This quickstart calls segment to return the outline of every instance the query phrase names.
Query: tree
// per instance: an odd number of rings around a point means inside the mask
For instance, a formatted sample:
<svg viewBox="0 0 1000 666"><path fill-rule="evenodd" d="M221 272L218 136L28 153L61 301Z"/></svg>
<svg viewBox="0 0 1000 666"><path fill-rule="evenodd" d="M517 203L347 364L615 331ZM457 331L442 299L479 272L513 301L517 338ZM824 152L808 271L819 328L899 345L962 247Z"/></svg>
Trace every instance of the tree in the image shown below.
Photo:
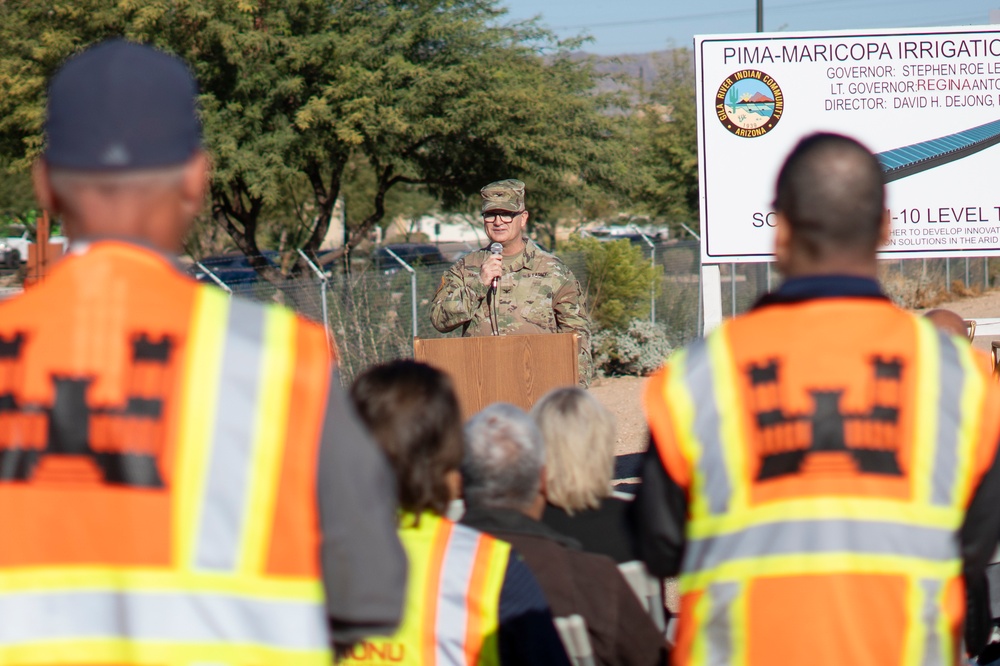
<svg viewBox="0 0 1000 666"><path fill-rule="evenodd" d="M23 225L33 230L37 213L37 204L33 194L29 175L22 171L11 170L8 161L0 157L0 232L11 223Z"/></svg>
<svg viewBox="0 0 1000 666"><path fill-rule="evenodd" d="M651 288L656 293L659 289L659 277L641 249L626 239L603 241L593 237L573 236L563 246L563 253L581 252L586 267L584 288L587 294L588 309L598 329L627 329L631 321L649 316Z"/></svg>
<svg viewBox="0 0 1000 666"><path fill-rule="evenodd" d="M494 0L122 0L116 3L88 0L41 3L0 1L0 88L11 92L0 100L0 147L24 162L40 151L44 82L64 58L94 41L117 35L152 43L182 56L192 66L200 85L205 142L214 159L212 215L262 275L276 281L260 253L259 242L267 215L283 209L302 236L305 251L315 251L325 234L349 164L370 170L373 184L369 214L352 229L349 245L356 245L385 214L387 193L399 185L421 186L446 206L457 206L486 182L515 175L530 183L538 206L579 186L605 183L630 170L610 156L616 148L616 124L601 108L609 100L592 94L594 75L588 65L568 58L568 44L560 44L533 22L505 24ZM307 193L310 206L289 205L290 192Z"/></svg>
<svg viewBox="0 0 1000 666"><path fill-rule="evenodd" d="M640 106L641 113L637 114L634 140L644 181L634 196L641 208L673 224L696 222L699 218L697 127L693 62L688 49L675 49L659 56L658 79Z"/></svg>

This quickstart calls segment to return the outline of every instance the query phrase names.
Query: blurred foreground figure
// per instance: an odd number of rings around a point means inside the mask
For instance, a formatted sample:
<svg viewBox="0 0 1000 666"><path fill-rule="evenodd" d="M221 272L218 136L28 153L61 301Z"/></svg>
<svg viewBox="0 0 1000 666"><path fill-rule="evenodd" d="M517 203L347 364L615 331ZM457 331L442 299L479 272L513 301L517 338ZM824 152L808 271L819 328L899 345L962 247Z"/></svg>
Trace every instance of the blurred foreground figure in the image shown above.
<svg viewBox="0 0 1000 666"><path fill-rule="evenodd" d="M45 282L0 305L0 516L0 664L329 664L331 638L348 643L376 631L393 631L401 613L406 563L394 529L395 508L391 470L354 415L336 378L323 330L282 308L241 301L184 276L172 260L204 199L208 173L195 106L196 85L183 62L150 48L115 40L91 48L68 61L50 82L45 151L33 174L41 205L61 216L72 250Z"/></svg>
<svg viewBox="0 0 1000 666"><path fill-rule="evenodd" d="M396 471L401 510L399 530L410 564L404 623L391 638L361 642L345 654L344 664L406 664L412 666L437 666L486 664L556 666L568 663L547 604L537 581L509 544L442 517L449 502L457 497L461 484L459 469L463 451L461 413L450 380L441 371L413 361L397 361L366 370L354 383L351 394L362 420L369 426Z"/></svg>
<svg viewBox="0 0 1000 666"><path fill-rule="evenodd" d="M893 306L876 283L876 250L889 231L880 166L869 150L847 137L820 133L802 140L787 159L777 179L775 255L786 282L745 315L729 321L673 358L649 383L644 399L653 440L639 493L640 545L651 572L665 577L680 572L681 602L675 664L819 665L958 664L966 605L963 573L971 588L968 646L974 654L986 639L988 614L983 593L983 569L993 551L1000 528L1000 487L996 457L1000 425L1000 394L967 342L937 331L929 321Z"/></svg>
<svg viewBox="0 0 1000 666"><path fill-rule="evenodd" d="M965 338L969 337L969 330L963 318L955 312L945 309L933 309L926 312L923 316L933 323L937 328L947 333Z"/></svg>

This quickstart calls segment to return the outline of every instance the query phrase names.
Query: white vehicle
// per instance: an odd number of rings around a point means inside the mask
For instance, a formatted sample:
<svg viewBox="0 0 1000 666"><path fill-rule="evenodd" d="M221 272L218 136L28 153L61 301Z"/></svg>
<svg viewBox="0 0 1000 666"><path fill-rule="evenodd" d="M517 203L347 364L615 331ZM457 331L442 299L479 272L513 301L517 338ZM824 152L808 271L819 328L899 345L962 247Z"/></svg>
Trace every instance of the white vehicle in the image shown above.
<svg viewBox="0 0 1000 666"><path fill-rule="evenodd" d="M27 262L28 258L28 247L34 242L30 237L29 233L26 229L20 236L12 237L7 237L0 242L17 252L21 263ZM63 236L51 236L50 243L61 244L64 253L68 247L68 239Z"/></svg>

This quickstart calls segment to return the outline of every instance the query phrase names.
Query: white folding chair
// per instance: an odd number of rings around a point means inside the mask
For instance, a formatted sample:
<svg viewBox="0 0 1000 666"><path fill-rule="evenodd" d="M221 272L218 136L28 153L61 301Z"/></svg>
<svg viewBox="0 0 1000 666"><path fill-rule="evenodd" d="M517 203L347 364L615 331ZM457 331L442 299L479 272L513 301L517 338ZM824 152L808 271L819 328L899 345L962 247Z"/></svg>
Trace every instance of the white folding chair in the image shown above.
<svg viewBox="0 0 1000 666"><path fill-rule="evenodd" d="M642 561L630 561L618 565L619 570L648 613L660 632L666 634L667 624L664 609L663 585L661 580L651 575Z"/></svg>
<svg viewBox="0 0 1000 666"><path fill-rule="evenodd" d="M450 501L445 512L445 517L454 522L460 521L465 512L465 505L463 499L455 499Z"/></svg>
<svg viewBox="0 0 1000 666"><path fill-rule="evenodd" d="M597 666L587 631L586 622L583 617L577 614L553 619L564 646L573 666Z"/></svg>

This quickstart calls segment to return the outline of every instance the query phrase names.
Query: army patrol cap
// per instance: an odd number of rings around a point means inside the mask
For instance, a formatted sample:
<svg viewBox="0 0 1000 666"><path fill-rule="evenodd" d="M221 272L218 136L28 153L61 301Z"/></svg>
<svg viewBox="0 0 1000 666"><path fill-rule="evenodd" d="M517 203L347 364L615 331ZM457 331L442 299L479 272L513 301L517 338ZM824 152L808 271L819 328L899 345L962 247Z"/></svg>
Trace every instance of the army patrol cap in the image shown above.
<svg viewBox="0 0 1000 666"><path fill-rule="evenodd" d="M515 179L506 179L490 183L481 189L481 195L483 199L482 208L483 213L493 210L500 210L512 212L519 212L524 210L524 201L525 185L522 181Z"/></svg>

